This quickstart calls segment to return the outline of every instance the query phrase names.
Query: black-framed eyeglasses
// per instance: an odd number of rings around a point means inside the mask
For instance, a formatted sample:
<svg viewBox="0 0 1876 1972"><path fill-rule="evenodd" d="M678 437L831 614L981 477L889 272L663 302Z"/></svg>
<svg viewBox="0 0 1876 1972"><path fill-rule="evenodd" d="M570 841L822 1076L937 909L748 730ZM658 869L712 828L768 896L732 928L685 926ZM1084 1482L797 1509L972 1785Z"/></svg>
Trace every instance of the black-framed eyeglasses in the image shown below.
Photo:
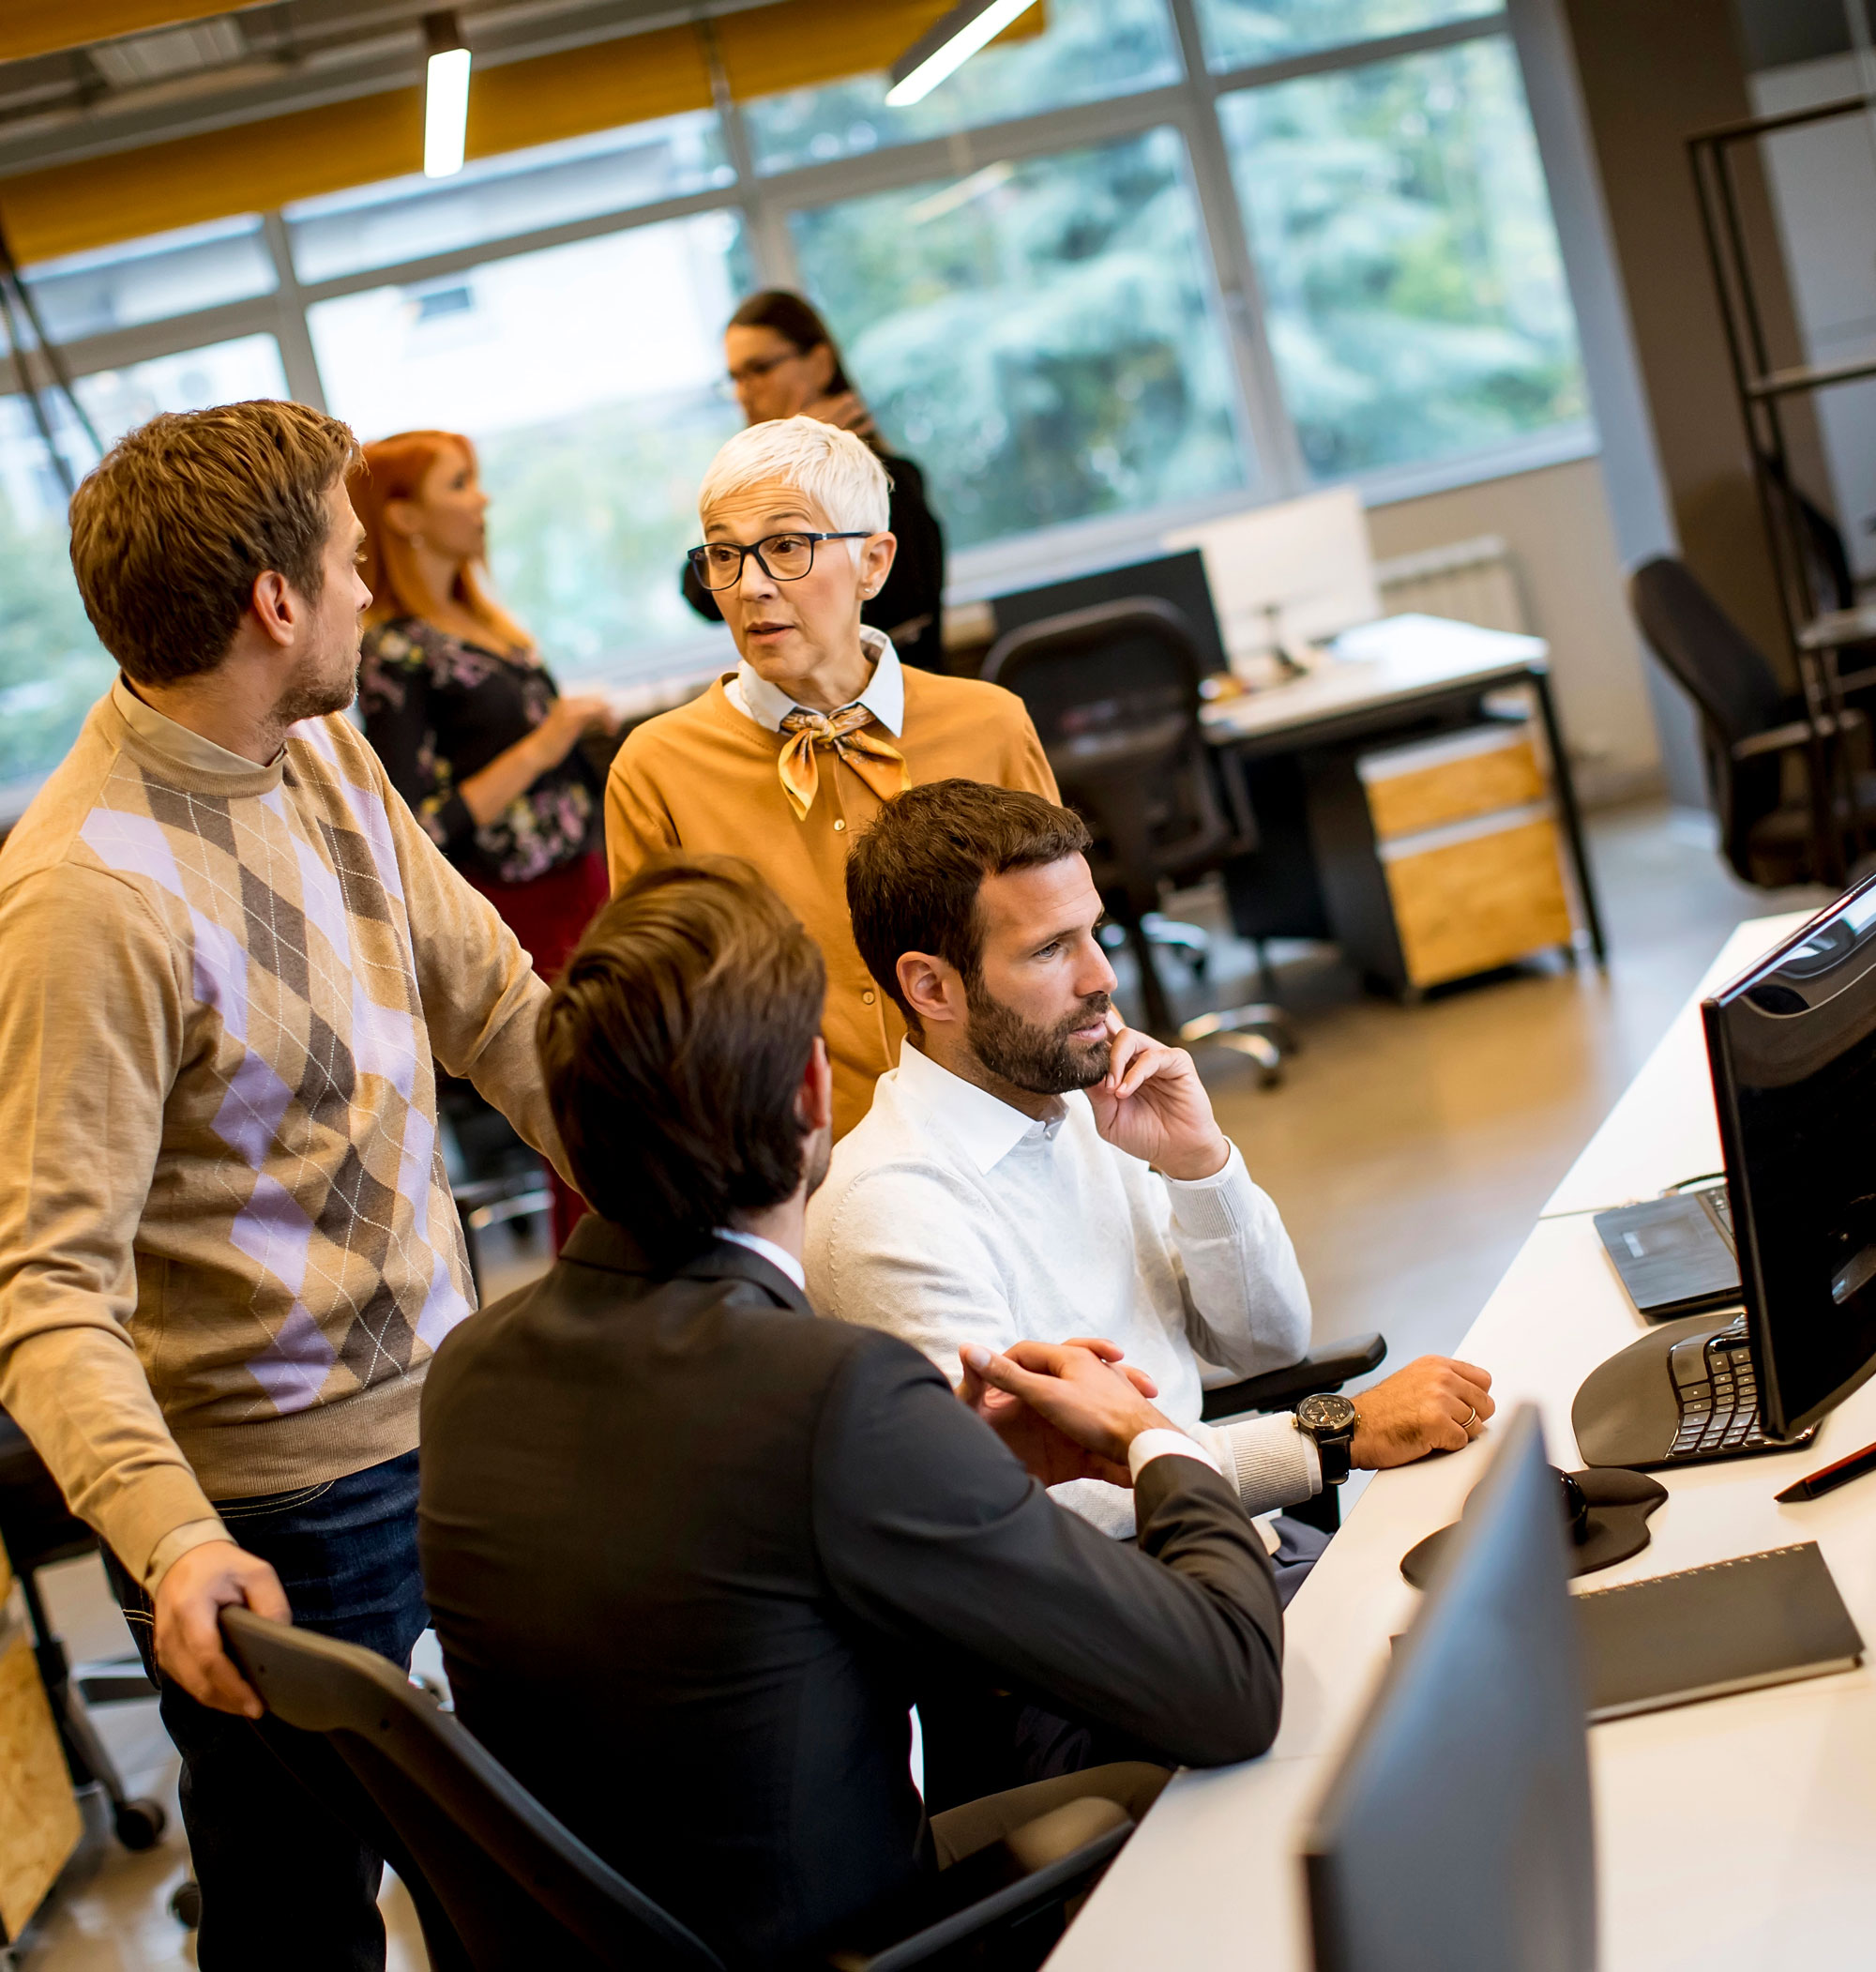
<svg viewBox="0 0 1876 1972"><path fill-rule="evenodd" d="M794 581L807 576L813 565L815 544L819 541L870 539L868 530L836 532L811 532L794 531L774 534L748 546L730 542L711 542L690 549L688 558L704 588L720 591L738 584L746 557L753 556L764 572L775 581Z"/></svg>

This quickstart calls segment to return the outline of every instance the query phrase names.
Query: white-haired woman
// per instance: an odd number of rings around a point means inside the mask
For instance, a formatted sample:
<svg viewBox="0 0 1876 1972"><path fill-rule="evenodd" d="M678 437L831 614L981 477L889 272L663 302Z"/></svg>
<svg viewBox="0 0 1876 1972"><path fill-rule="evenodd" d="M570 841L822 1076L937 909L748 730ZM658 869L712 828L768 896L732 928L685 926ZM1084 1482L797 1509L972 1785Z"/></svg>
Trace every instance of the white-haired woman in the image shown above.
<svg viewBox="0 0 1876 1972"><path fill-rule="evenodd" d="M699 491L702 539L691 563L731 628L742 661L697 699L636 728L616 755L606 791L607 851L614 889L650 856L673 849L737 854L753 862L817 939L828 965L825 1039L834 1067L837 1136L866 1115L878 1076L895 1065L904 1028L892 1003L873 986L853 939L843 886L848 844L888 797L913 784L957 777L1056 796L1054 781L1025 708L1010 692L983 682L902 668L887 636L862 624L861 609L885 583L894 561L886 476L876 455L855 434L807 416L752 425L722 447Z"/></svg>

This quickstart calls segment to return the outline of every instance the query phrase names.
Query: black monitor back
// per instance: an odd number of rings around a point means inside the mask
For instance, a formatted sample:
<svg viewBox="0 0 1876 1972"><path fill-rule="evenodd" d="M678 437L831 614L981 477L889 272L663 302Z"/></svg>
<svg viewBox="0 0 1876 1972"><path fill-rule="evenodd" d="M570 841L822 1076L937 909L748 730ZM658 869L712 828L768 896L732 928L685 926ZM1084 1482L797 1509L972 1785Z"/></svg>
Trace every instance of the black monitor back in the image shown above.
<svg viewBox="0 0 1876 1972"><path fill-rule="evenodd" d="M1229 665L1200 551L1194 549L996 598L991 600L999 638L1018 628L1098 605L1143 597L1156 598L1172 605L1186 618L1202 675L1228 671Z"/></svg>
<svg viewBox="0 0 1876 1972"><path fill-rule="evenodd" d="M1763 1428L1775 1437L1789 1437L1816 1420L1876 1372L1876 878L1852 891L1702 1007Z"/></svg>
<svg viewBox="0 0 1876 1972"><path fill-rule="evenodd" d="M1578 1631L1568 1601L1566 1533L1558 1479L1546 1461L1536 1409L1527 1405L1515 1414L1415 1621L1398 1646L1382 1687L1318 1810L1305 1852L1316 1972L1592 1972L1596 1963L1596 1897L1584 1695Z"/></svg>

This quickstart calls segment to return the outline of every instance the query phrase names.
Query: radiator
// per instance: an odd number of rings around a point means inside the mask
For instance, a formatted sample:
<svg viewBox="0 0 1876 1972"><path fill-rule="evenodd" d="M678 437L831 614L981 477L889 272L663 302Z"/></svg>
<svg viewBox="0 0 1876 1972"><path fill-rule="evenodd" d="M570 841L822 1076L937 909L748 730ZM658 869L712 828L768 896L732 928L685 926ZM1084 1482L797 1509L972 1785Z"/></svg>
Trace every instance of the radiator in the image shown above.
<svg viewBox="0 0 1876 1972"><path fill-rule="evenodd" d="M1374 570L1385 614L1419 613L1468 622L1487 628L1523 632L1529 628L1511 555L1504 538L1490 535L1378 562Z"/></svg>

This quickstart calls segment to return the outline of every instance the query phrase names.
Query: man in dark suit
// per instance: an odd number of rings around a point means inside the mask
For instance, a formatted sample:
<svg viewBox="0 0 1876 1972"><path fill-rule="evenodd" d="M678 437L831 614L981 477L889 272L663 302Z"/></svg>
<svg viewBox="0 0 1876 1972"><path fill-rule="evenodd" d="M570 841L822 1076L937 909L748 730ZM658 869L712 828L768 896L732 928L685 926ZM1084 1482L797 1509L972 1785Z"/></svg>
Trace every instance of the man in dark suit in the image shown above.
<svg viewBox="0 0 1876 1972"><path fill-rule="evenodd" d="M1233 1487L1097 1343L971 1351L961 1401L923 1355L879 1330L814 1320L800 1282L805 1199L828 1161L832 1081L820 1031L825 976L817 948L749 864L693 857L645 867L606 909L561 976L541 1024L542 1068L572 1170L593 1207L547 1277L458 1327L437 1355L424 1392L420 1532L426 1585L461 1718L582 1838L737 1965L774 1965L812 1946L906 1933L969 1881L999 1841L1034 1867L1036 1818L1080 1798L1142 1813L1173 1764L1216 1765L1263 1752L1279 1718L1281 1619L1265 1550ZM932 1682L1016 1689L1137 1746L1142 1757L978 1800L928 1820L908 1771L909 1706ZM1139 1543L1114 1542L1051 1503L1043 1487L1077 1476L1134 1484Z"/></svg>

